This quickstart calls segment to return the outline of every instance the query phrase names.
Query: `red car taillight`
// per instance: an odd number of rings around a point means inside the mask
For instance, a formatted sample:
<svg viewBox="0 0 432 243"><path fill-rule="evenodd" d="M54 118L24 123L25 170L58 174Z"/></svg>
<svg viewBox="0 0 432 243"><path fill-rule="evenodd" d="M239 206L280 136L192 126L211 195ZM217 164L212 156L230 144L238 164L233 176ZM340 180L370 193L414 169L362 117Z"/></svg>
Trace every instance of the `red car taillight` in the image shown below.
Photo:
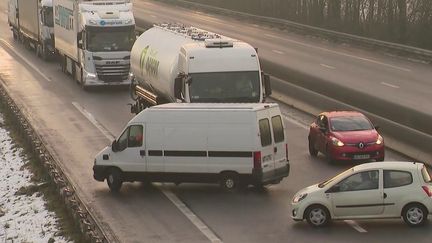
<svg viewBox="0 0 432 243"><path fill-rule="evenodd" d="M428 196L428 197L432 197L432 192L429 186L422 186L422 188Z"/></svg>
<svg viewBox="0 0 432 243"><path fill-rule="evenodd" d="M260 169L262 168L261 161L261 152L259 151L255 151L257 152L254 152L253 156L254 160L253 161L254 165L254 169Z"/></svg>

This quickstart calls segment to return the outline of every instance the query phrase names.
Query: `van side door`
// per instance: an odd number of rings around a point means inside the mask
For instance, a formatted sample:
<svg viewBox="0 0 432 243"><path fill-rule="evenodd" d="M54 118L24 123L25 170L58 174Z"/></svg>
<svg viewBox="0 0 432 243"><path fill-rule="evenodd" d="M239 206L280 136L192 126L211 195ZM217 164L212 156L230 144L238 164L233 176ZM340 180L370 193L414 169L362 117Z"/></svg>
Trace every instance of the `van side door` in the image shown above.
<svg viewBox="0 0 432 243"><path fill-rule="evenodd" d="M126 128L117 140L118 151L111 154L111 156L114 163L116 165L124 172L142 172L146 171L145 143L144 138L144 125L131 125Z"/></svg>

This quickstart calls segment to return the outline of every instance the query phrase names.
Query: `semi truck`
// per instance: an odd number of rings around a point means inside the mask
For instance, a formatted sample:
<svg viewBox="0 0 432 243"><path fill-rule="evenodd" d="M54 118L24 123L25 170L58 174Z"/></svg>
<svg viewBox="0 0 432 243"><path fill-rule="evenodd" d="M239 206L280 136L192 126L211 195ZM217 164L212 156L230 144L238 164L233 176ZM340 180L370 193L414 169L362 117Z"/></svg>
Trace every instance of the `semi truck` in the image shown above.
<svg viewBox="0 0 432 243"><path fill-rule="evenodd" d="M8 0L8 22L13 34L14 40L19 40L28 48L36 50L37 55L41 57L45 60L53 56L55 52L54 51L53 22L53 15L52 0Z"/></svg>
<svg viewBox="0 0 432 243"><path fill-rule="evenodd" d="M130 67L130 52L133 44L136 38L135 33L135 23L134 16L132 12L132 3L128 0L97 0L93 1L73 0L53 0L54 12L54 26L55 48L60 60L62 71L70 75L85 89L91 86L112 85L130 85L129 75Z"/></svg>
<svg viewBox="0 0 432 243"><path fill-rule="evenodd" d="M131 105L131 113L137 114L145 108L161 104L173 102L200 103L256 103L263 102L271 93L269 76L264 74L261 69L257 51L248 43L190 26L179 24L166 23L156 25L141 34L133 45L131 53L131 96L135 103Z"/></svg>

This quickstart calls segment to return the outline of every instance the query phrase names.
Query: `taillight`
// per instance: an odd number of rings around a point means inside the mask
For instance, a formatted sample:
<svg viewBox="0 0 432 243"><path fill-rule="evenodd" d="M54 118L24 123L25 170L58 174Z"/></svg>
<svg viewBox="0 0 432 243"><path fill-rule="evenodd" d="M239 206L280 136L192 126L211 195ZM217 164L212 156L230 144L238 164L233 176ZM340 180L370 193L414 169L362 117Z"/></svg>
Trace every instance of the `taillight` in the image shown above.
<svg viewBox="0 0 432 243"><path fill-rule="evenodd" d="M261 163L261 152L259 151L256 152L255 151L253 155L254 159L254 169L260 169L262 168Z"/></svg>
<svg viewBox="0 0 432 243"><path fill-rule="evenodd" d="M289 161L288 156L288 144L285 145L286 156L286 160Z"/></svg>
<svg viewBox="0 0 432 243"><path fill-rule="evenodd" d="M432 197L432 192L429 186L422 186L422 188L428 196L428 197Z"/></svg>

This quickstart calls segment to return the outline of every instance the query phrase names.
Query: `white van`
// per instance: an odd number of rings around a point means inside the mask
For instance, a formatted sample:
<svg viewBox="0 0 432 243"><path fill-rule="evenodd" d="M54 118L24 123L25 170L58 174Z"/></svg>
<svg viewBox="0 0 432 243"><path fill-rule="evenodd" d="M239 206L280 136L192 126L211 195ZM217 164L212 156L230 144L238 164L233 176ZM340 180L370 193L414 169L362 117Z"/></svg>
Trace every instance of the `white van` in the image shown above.
<svg viewBox="0 0 432 243"><path fill-rule="evenodd" d="M281 113L277 104L272 103L250 104L223 104L171 103L148 108L141 112L131 120L118 138L110 146L105 148L96 156L93 168L95 180L102 181L106 180L111 191L118 191L123 182L143 181L156 182L171 182L175 183L188 182L219 183L225 190L232 190L241 185L253 185L260 186L268 184L277 184L285 177L289 175L288 147L286 141Z"/></svg>

